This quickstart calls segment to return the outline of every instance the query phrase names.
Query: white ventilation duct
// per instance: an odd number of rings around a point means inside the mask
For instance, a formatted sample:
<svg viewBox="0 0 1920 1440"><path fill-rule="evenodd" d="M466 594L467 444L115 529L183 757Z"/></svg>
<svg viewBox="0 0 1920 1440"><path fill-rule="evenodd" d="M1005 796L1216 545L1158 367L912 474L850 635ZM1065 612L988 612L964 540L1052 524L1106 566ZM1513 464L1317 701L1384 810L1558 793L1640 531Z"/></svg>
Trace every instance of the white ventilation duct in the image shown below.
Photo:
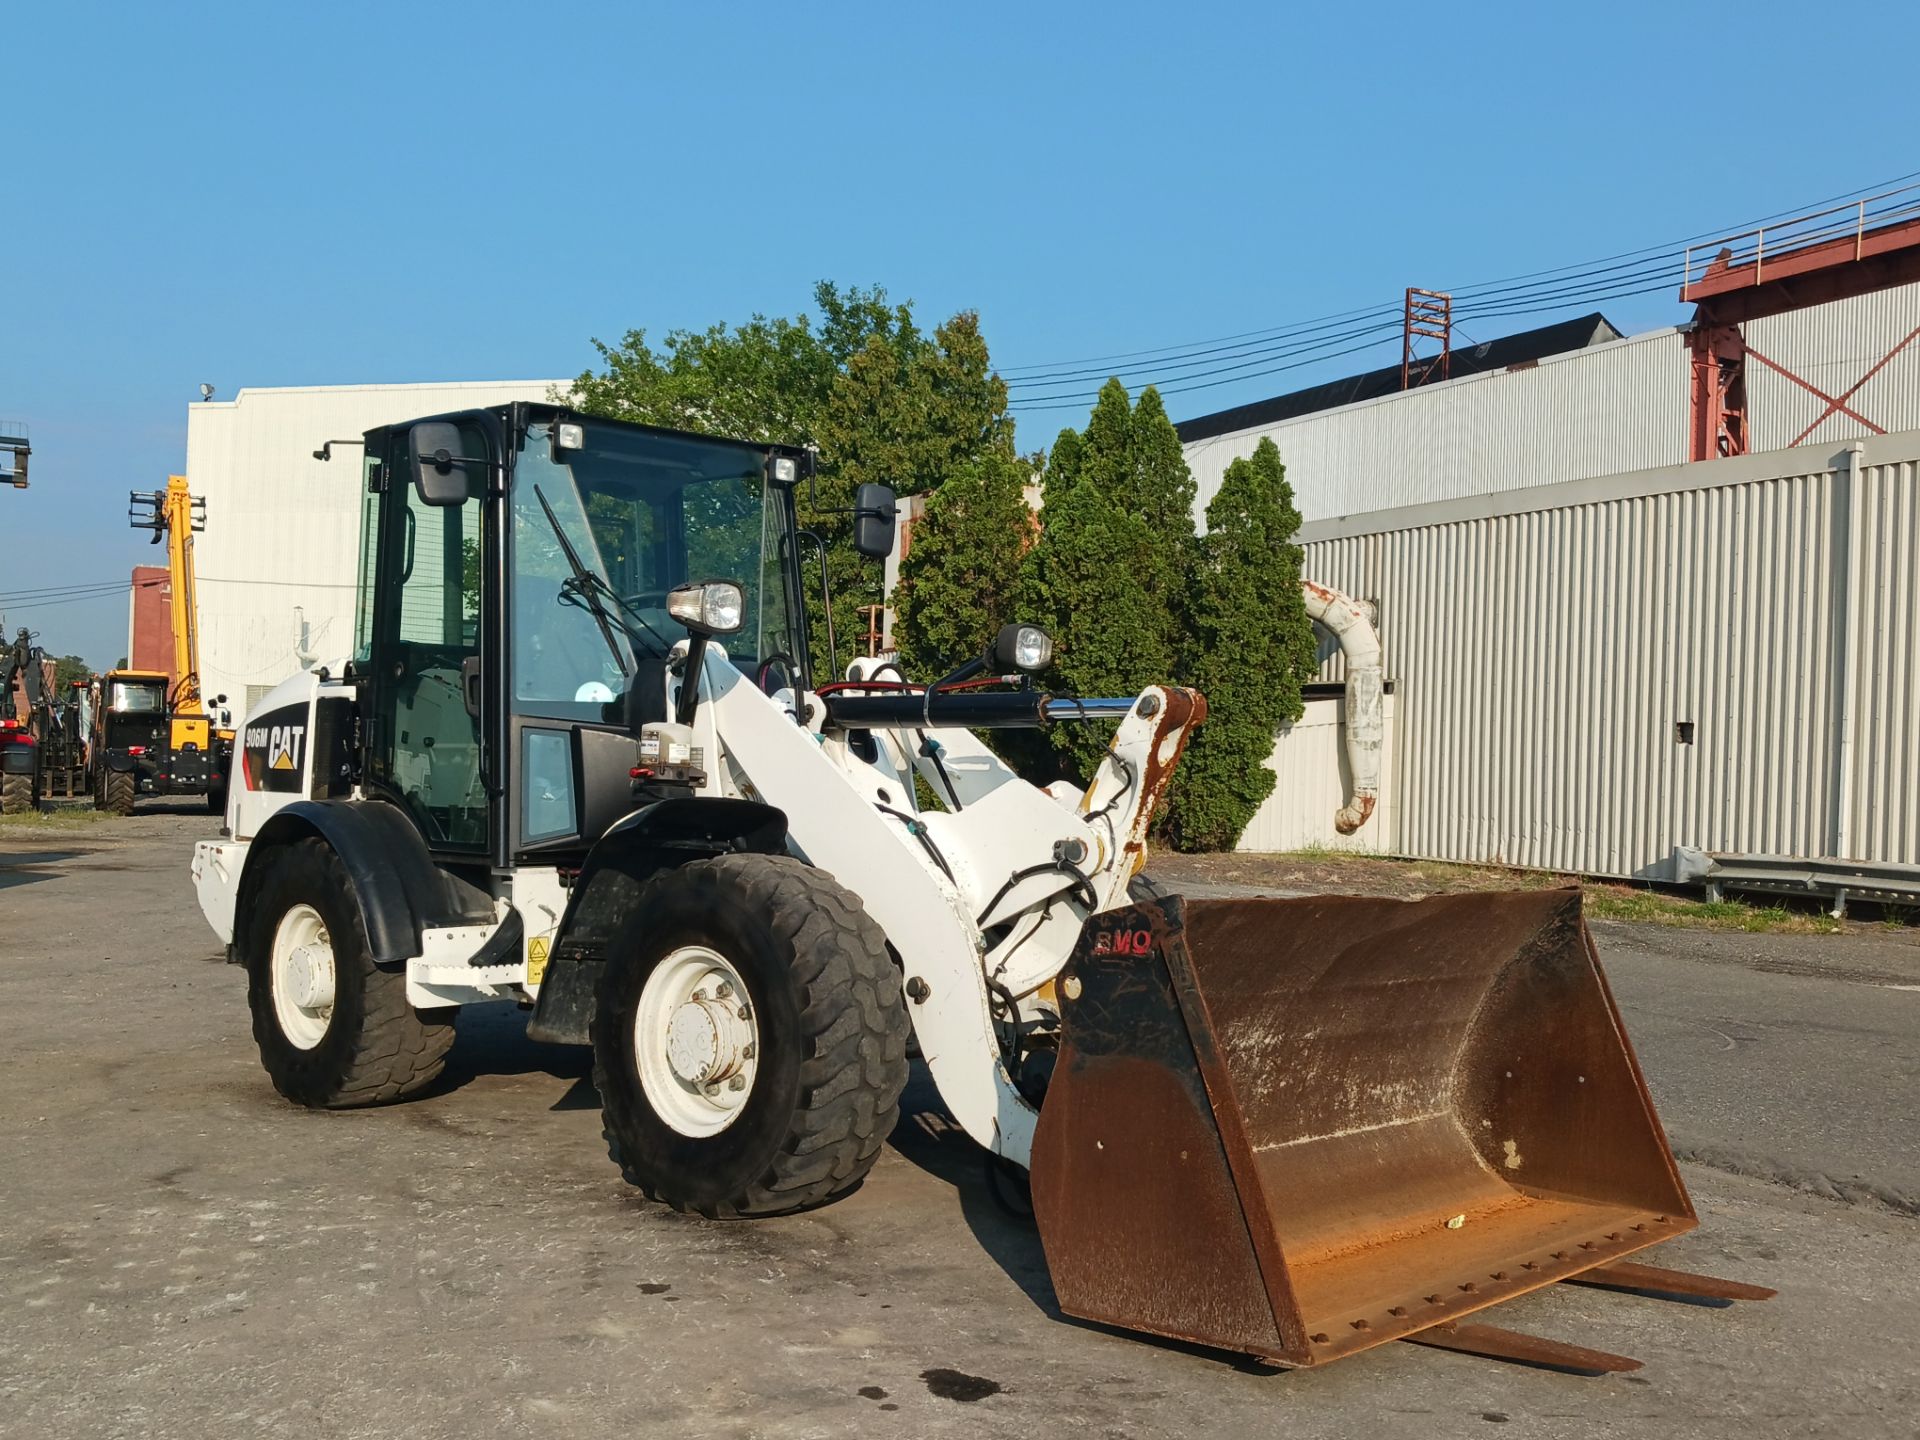
<svg viewBox="0 0 1920 1440"><path fill-rule="evenodd" d="M1365 608L1346 594L1309 580L1301 581L1308 615L1333 635L1342 648L1346 671L1346 746L1352 780L1352 793L1347 804L1336 813L1335 826L1340 834L1351 835L1367 822L1377 803L1381 750L1384 730L1381 650L1376 632Z"/></svg>

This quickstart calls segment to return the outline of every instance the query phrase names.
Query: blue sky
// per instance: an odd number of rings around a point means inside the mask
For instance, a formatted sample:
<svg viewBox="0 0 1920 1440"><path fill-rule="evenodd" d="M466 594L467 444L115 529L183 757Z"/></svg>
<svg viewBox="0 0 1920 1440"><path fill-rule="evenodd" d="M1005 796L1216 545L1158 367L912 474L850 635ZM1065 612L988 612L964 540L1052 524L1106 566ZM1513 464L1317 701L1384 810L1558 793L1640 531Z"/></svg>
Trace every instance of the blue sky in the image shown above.
<svg viewBox="0 0 1920 1440"><path fill-rule="evenodd" d="M1010 368L1194 341L1396 300L1403 285L1455 286L1608 255L1755 218L1920 168L1913 81L1920 7L1892 5L1399 5L877 5L403 4L99 6L74 2L6 7L5 220L0 236L0 416L32 426L34 488L0 491L0 593L121 576L152 553L124 523L124 494L183 466L186 406L202 380L219 387L574 375L593 359L588 339L803 308L815 278L884 285L929 317L978 308L998 362ZM53 647L109 664L124 650L125 600L121 597L56 607L0 606ZM1384 351L1171 400L1175 416L1200 413L1385 360ZM1603 307L1630 331L1685 318L1670 298L1654 295ZM1023 423L1023 444L1042 445L1073 412Z"/></svg>

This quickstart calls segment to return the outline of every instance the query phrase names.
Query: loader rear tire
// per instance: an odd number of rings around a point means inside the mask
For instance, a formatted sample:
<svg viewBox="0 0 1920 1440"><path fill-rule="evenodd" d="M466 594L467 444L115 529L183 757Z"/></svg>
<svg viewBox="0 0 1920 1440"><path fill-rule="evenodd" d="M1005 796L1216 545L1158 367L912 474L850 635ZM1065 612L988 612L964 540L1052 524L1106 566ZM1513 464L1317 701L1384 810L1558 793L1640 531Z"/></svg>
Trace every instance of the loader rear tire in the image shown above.
<svg viewBox="0 0 1920 1440"><path fill-rule="evenodd" d="M636 895L603 974L593 1022L594 1073L609 1152L627 1180L658 1202L713 1218L760 1217L808 1209L839 1198L860 1185L894 1127L908 1071L906 1045L909 1028L900 978L883 933L854 896L822 871L786 856L728 855L693 862L650 878ZM669 1093L656 1104L647 1087L662 1085L661 1061L641 1055L641 1046L671 1042L657 1027L659 987L692 955L739 979L728 998L745 1002L755 1053L734 1113L702 1121L690 1082L691 1113ZM701 1026L700 1007L688 1002L678 1009Z"/></svg>
<svg viewBox="0 0 1920 1440"><path fill-rule="evenodd" d="M265 1068L279 1094L310 1108L349 1108L393 1102L416 1093L438 1076L454 1037L454 1008L415 1010L407 1001L404 974L374 965L351 879L331 847L316 838L294 843L271 857L247 909L242 955L248 971L253 1033ZM306 940L325 949L331 975L331 1004L303 1009L289 991L285 951L299 924L307 926ZM282 968L276 993L276 964Z"/></svg>
<svg viewBox="0 0 1920 1440"><path fill-rule="evenodd" d="M9 773L0 777L0 814L28 813L37 809L33 788L33 776Z"/></svg>
<svg viewBox="0 0 1920 1440"><path fill-rule="evenodd" d="M130 772L107 770L102 779L98 807L116 815L127 816L133 814L136 795L134 776Z"/></svg>

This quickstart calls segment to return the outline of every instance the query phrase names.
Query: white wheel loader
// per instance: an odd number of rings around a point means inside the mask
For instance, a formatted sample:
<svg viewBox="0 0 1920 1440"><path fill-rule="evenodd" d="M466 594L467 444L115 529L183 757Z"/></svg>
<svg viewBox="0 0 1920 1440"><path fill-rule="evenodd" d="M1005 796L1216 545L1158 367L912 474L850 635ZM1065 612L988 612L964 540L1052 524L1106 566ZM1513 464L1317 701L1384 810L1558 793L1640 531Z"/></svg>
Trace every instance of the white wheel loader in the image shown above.
<svg viewBox="0 0 1920 1440"><path fill-rule="evenodd" d="M955 1122L990 1153L1029 1171L1040 1234L1067 1313L1310 1366L1401 1335L1491 1353L1559 1347L1459 1320L1508 1295L1576 1276L1623 1284L1623 1256L1695 1223L1569 890L1400 904L1374 901L1181 901L1138 885L1150 819L1205 701L1173 687L1121 698L1055 697L1032 687L1051 642L1018 623L932 684L859 660L839 679L811 674L798 512L810 456L517 404L385 427L366 434L364 527L354 656L281 684L244 721L222 838L197 846L192 869L204 913L247 973L255 1036L272 1084L296 1103L334 1108L405 1099L438 1074L460 1005L519 1001L537 1038L590 1045L612 1158L653 1199L712 1217L768 1216L825 1203L856 1188L895 1124L910 1031ZM1116 729L1087 790L1027 785L974 736L975 729L1105 720ZM856 549L876 557L892 546L893 495L865 485L853 511ZM1667 1287L1725 1284L1659 1270Z"/></svg>

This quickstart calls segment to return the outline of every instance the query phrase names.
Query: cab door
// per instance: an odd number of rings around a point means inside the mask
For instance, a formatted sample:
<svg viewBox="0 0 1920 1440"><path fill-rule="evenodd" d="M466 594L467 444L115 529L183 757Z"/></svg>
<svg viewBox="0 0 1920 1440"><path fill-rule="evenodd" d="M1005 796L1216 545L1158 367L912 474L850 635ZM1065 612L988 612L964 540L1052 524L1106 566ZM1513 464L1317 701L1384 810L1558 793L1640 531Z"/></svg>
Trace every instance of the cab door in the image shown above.
<svg viewBox="0 0 1920 1440"><path fill-rule="evenodd" d="M488 605L486 515L489 465L465 465L468 496L458 505L432 506L422 503L411 482L407 430L398 426L388 433L370 662L371 702L368 708L367 784L407 808L433 851L476 854L488 850L491 836L483 719L485 689L480 676ZM463 454L495 459L485 426L461 423Z"/></svg>

